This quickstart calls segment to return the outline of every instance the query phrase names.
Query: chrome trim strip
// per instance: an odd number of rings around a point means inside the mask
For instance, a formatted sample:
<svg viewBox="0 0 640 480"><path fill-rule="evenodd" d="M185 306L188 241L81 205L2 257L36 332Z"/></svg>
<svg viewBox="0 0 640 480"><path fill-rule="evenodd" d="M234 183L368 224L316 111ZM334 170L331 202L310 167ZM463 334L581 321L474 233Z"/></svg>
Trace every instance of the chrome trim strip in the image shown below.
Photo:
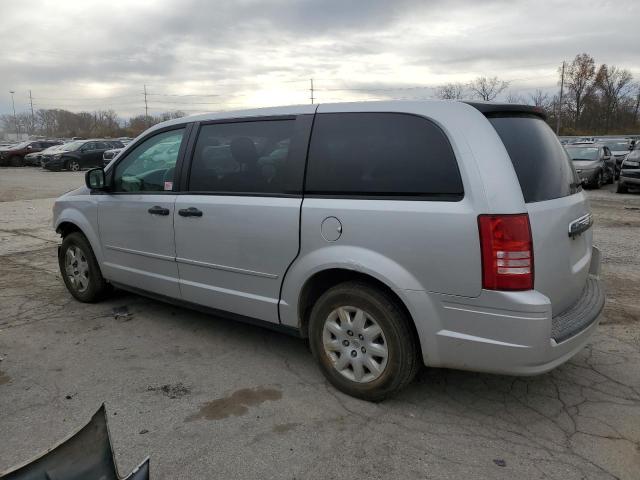
<svg viewBox="0 0 640 480"><path fill-rule="evenodd" d="M176 262L184 264L197 266L236 273L273 279L277 279L278 275L233 267L205 262L188 259L184 258L176 257Z"/></svg>
<svg viewBox="0 0 640 480"><path fill-rule="evenodd" d="M589 229L593 224L593 217L591 213L588 213L570 222L569 227L568 234L572 239Z"/></svg>
<svg viewBox="0 0 640 480"><path fill-rule="evenodd" d="M108 249L125 253L133 254L168 261L175 261L175 257L173 256L159 254L131 249L110 245L105 245L105 248Z"/></svg>

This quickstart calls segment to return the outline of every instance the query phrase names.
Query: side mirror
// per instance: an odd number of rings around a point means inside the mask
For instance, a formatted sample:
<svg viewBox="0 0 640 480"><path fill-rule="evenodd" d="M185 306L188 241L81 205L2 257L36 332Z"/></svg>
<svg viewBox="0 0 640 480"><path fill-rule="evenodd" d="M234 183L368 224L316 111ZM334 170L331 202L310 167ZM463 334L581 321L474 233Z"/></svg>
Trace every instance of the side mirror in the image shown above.
<svg viewBox="0 0 640 480"><path fill-rule="evenodd" d="M85 177L85 182L87 187L92 190L106 190L105 174L104 169L100 168L95 168L86 172Z"/></svg>

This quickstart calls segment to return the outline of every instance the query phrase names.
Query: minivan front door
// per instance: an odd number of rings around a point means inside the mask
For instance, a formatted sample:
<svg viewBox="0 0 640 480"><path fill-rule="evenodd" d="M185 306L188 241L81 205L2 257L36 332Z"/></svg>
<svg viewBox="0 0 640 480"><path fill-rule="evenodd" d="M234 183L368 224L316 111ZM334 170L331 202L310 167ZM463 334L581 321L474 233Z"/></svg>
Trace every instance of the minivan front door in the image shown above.
<svg viewBox="0 0 640 480"><path fill-rule="evenodd" d="M172 158L165 157L162 162L155 162L149 167L147 152L154 149L160 143L170 143L181 145L184 134L184 128L160 133L146 140L128 152L110 171L112 191L99 197L98 220L104 258L102 267L104 276L111 281L169 297L180 298L177 267L175 261L175 245L173 219L176 197L173 191L173 180L176 162L183 149L177 149Z"/></svg>
<svg viewBox="0 0 640 480"><path fill-rule="evenodd" d="M196 143L187 186L189 193L177 197L174 218L177 260L183 299L213 308L278 324L278 305L280 289L285 272L298 253L300 208L305 156L312 114L266 120L201 125Z"/></svg>

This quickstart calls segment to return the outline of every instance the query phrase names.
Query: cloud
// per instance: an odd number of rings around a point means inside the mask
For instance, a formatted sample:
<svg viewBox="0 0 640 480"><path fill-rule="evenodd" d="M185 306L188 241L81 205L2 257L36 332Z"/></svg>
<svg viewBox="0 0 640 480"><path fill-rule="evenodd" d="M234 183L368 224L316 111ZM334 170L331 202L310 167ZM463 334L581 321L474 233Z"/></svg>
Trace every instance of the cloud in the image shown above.
<svg viewBox="0 0 640 480"><path fill-rule="evenodd" d="M18 111L27 108L28 90L32 90L36 108L56 106L72 109L114 108L123 116L140 113L144 109L143 84L148 86L151 111L174 109L197 111L308 101L309 78L314 77L320 102L372 98L423 98L431 94L429 89L412 89L407 87L469 80L478 75L496 75L512 82L511 90L525 92L537 87L555 89L558 65L581 52L590 52L598 62L620 65L640 77L640 36L636 25L640 10L637 0L604 1L462 0L381 0L359 1L337 0L237 0L233 2L202 0L69 0L64 2L23 0L3 5L3 28L0 33L0 114L11 110L9 90L15 90Z"/></svg>

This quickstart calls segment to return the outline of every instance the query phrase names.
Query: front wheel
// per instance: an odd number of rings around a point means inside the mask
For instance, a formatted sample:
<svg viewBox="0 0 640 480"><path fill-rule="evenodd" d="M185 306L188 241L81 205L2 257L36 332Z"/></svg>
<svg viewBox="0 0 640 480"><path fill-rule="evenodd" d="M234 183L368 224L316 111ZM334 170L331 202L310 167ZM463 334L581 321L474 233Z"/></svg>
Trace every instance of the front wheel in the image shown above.
<svg viewBox="0 0 640 480"><path fill-rule="evenodd" d="M64 238L58 254L59 266L65 285L71 294L79 301L89 303L95 302L104 296L109 291L109 286L102 276L98 263L87 239L79 232L72 232Z"/></svg>
<svg viewBox="0 0 640 480"><path fill-rule="evenodd" d="M594 179L593 187L596 189L600 189L603 185L603 174L601 170L597 175L595 181Z"/></svg>
<svg viewBox="0 0 640 480"><path fill-rule="evenodd" d="M72 159L67 162L67 169L75 172L80 171L81 168L79 162L76 160Z"/></svg>
<svg viewBox="0 0 640 480"><path fill-rule="evenodd" d="M388 293L362 282L353 281L340 284L330 289L321 296L312 309L309 327L309 337L311 349L324 374L331 384L346 394L369 401L379 401L395 393L412 381L420 366L418 342L406 313Z"/></svg>
<svg viewBox="0 0 640 480"><path fill-rule="evenodd" d="M24 162L22 157L16 155L16 156L11 157L9 162L10 166L15 167L20 167L24 166Z"/></svg>

